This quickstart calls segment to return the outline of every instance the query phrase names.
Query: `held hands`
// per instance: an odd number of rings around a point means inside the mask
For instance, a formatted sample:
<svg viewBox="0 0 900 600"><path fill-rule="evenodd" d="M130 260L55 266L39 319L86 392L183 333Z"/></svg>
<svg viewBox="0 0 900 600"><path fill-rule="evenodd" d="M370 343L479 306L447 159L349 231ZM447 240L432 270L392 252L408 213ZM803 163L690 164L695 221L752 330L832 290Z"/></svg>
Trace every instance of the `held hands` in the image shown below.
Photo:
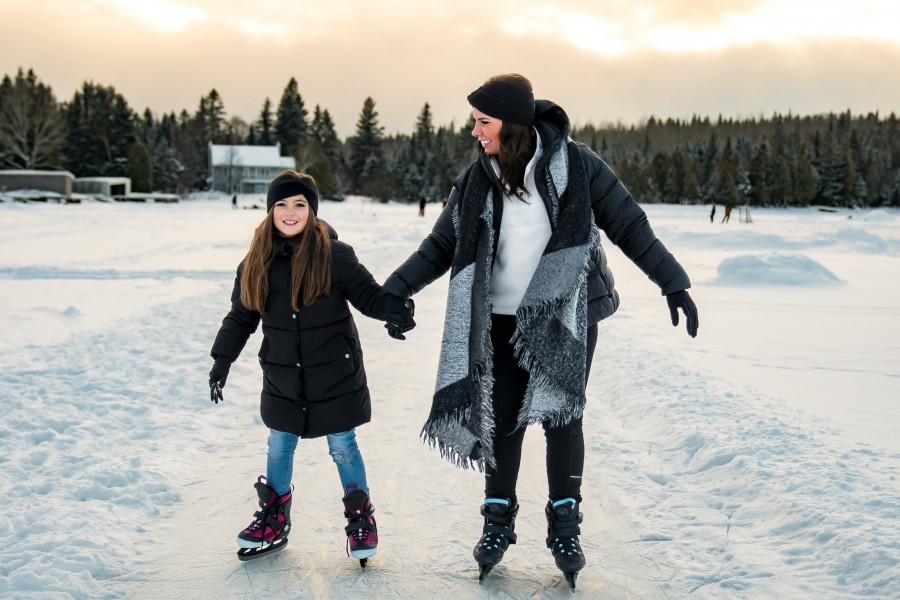
<svg viewBox="0 0 900 600"><path fill-rule="evenodd" d="M686 319L687 332L692 337L696 337L698 330L698 314L696 306L686 290L682 290L665 295L669 308L673 326L678 326L679 322L678 308L684 312Z"/></svg>
<svg viewBox="0 0 900 600"><path fill-rule="evenodd" d="M217 403L223 401L222 388L224 387L230 368L231 362L224 358L216 358L212 368L209 374L210 398L212 402Z"/></svg>
<svg viewBox="0 0 900 600"><path fill-rule="evenodd" d="M404 299L389 293L385 295L386 322L385 327L391 337L400 340L406 340L404 333L413 329L416 325L413 318L415 306L412 299Z"/></svg>

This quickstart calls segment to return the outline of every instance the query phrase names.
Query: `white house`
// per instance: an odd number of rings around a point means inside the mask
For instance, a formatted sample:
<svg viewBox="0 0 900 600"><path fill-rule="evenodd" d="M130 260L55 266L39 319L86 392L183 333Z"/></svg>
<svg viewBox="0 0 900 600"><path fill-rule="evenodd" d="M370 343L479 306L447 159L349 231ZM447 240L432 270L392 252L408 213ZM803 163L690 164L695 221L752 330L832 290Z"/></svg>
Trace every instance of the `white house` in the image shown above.
<svg viewBox="0 0 900 600"><path fill-rule="evenodd" d="M273 146L221 145L209 144L209 159L210 189L228 193L266 193L270 181L279 173L285 170L297 168L295 158L280 156L280 144Z"/></svg>

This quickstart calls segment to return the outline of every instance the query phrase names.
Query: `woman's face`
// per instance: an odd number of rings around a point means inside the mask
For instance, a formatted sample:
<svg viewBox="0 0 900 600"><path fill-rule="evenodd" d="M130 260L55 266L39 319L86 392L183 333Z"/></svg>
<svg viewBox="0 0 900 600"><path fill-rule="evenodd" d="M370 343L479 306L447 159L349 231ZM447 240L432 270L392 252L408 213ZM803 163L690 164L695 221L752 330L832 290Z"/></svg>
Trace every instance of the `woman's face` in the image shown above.
<svg viewBox="0 0 900 600"><path fill-rule="evenodd" d="M474 108L472 112L475 122L474 128L471 132L472 136L476 137L487 155L498 155L500 152L500 132L502 125L502 121L485 114Z"/></svg>
<svg viewBox="0 0 900 600"><path fill-rule="evenodd" d="M285 237L293 237L300 234L304 229L308 221L310 211L307 200L304 195L300 194L276 202L273 207L273 220L275 228Z"/></svg>

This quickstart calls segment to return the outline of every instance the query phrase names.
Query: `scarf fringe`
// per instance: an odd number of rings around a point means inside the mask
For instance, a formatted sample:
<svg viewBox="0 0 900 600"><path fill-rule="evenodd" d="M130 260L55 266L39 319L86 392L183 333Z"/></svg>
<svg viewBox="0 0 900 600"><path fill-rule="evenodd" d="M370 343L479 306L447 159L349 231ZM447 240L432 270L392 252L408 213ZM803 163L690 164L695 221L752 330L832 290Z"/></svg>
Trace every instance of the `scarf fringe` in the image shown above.
<svg viewBox="0 0 900 600"><path fill-rule="evenodd" d="M580 417L583 413L586 402L585 393L575 394L562 388L544 372L535 353L531 350L523 331L517 328L511 340L520 367L529 373L529 386L540 392L564 399L564 406L557 410L540 412L532 414L530 402L527 407L523 405L523 409L518 421L519 427L546 421L550 422L553 427L558 427L568 424L574 419Z"/></svg>
<svg viewBox="0 0 900 600"><path fill-rule="evenodd" d="M448 441L448 432L460 426L460 422L452 416L436 421L426 423L420 434L421 441L430 448L439 452L442 459L446 460L458 468L474 470L480 472L484 472L486 462L493 466L497 466L492 455L488 458L483 451L480 456L473 458L472 451L466 452L456 445Z"/></svg>
<svg viewBox="0 0 900 600"><path fill-rule="evenodd" d="M420 434L420 438L424 444L433 450L438 451L442 459L446 460L456 467L462 469L469 469L484 473L484 460L474 459L469 456L464 456L457 447L442 441L441 434L437 429L443 429L440 423L432 423L425 426Z"/></svg>

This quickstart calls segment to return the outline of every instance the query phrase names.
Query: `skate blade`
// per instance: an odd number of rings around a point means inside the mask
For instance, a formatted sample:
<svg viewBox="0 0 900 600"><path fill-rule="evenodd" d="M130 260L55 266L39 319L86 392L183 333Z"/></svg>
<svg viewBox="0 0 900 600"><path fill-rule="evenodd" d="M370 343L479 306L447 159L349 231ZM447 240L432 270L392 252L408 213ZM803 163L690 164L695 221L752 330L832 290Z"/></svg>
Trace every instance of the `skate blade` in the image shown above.
<svg viewBox="0 0 900 600"><path fill-rule="evenodd" d="M242 548L238 550L237 555L240 560L244 561L253 559L263 555L276 552L284 548L287 544L289 538L281 538L271 543L265 544L259 547L253 548Z"/></svg>
<svg viewBox="0 0 900 600"><path fill-rule="evenodd" d="M577 570L573 572L565 572L564 577L569 586L573 594L575 591L576 584L575 584L578 573Z"/></svg>
<svg viewBox="0 0 900 600"><path fill-rule="evenodd" d="M479 585L483 584L485 579L492 569L494 565L488 564L479 564Z"/></svg>

